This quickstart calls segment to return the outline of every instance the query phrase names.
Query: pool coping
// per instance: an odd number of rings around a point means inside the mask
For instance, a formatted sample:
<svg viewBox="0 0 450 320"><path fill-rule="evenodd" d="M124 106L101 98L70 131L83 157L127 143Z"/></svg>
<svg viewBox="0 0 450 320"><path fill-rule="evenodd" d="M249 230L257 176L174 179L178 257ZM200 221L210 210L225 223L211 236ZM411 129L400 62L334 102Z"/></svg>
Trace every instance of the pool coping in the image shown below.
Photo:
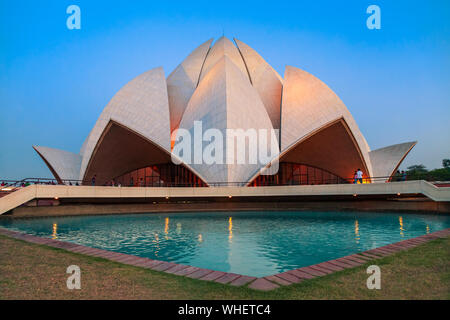
<svg viewBox="0 0 450 320"><path fill-rule="evenodd" d="M57 248L76 253L100 258L133 266L140 267L186 277L236 286L247 286L252 289L266 291L272 290L280 287L327 275L347 269L351 269L370 262L420 245L432 240L439 238L444 238L450 236L450 228L437 231L424 235L353 254L339 258L304 267L299 268L268 276L260 277L255 277L233 273L219 271L147 258L79 245L74 243L36 236L0 227L0 234L27 242Z"/></svg>

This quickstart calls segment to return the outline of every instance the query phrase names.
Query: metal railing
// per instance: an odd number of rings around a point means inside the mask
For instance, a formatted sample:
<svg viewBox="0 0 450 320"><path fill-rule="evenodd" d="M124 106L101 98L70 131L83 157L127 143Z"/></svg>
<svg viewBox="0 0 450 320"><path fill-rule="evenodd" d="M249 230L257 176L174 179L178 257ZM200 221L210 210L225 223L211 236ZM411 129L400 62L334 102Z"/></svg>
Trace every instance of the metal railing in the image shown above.
<svg viewBox="0 0 450 320"><path fill-rule="evenodd" d="M48 184L57 185L58 183L56 179L50 178L25 178L21 180L0 179L0 190L3 190L9 188L18 188L27 186L31 184Z"/></svg>
<svg viewBox="0 0 450 320"><path fill-rule="evenodd" d="M282 182L276 182L269 179L266 181L258 181L257 184L245 182L209 182L208 185L201 185L197 183L180 183L159 181L150 183L142 181L131 184L119 184L110 182L102 185L103 186L120 187L237 187L246 186L250 187L273 186L307 185L347 184L355 183L355 178L341 179L334 178L330 179L313 179L309 178L307 181L295 180L290 180ZM50 178L24 178L26 179L18 180L0 179L0 191L5 192L11 192L21 188L32 184L43 185L52 185L91 186L93 182L84 180L75 180L63 179L60 184L56 179ZM365 184L377 182L391 182L412 181L407 179L394 179L388 176L381 177L364 177L361 182ZM440 186L447 186L450 182L441 181L437 182L431 182Z"/></svg>

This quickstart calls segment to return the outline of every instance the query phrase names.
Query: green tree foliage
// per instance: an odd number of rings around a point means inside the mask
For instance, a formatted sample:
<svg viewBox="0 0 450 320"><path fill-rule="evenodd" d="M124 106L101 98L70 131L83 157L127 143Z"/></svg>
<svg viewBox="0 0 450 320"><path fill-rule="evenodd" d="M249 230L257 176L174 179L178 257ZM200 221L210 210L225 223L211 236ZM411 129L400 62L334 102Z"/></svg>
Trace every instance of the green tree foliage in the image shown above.
<svg viewBox="0 0 450 320"><path fill-rule="evenodd" d="M428 171L424 165L422 164L418 165L413 165L408 167L407 170L408 172L415 173L424 173L428 172Z"/></svg>
<svg viewBox="0 0 450 320"><path fill-rule="evenodd" d="M418 164L420 165L413 165L408 167L406 173L407 171L407 180L428 180L427 177L428 171L424 165L422 164Z"/></svg>
<svg viewBox="0 0 450 320"><path fill-rule="evenodd" d="M425 166L421 164L409 166L407 169L407 180L417 180L440 181L450 181L450 159L443 159L442 163L444 168L435 169L428 171Z"/></svg>
<svg viewBox="0 0 450 320"><path fill-rule="evenodd" d="M442 163L443 168L450 168L450 159L444 159L443 158Z"/></svg>

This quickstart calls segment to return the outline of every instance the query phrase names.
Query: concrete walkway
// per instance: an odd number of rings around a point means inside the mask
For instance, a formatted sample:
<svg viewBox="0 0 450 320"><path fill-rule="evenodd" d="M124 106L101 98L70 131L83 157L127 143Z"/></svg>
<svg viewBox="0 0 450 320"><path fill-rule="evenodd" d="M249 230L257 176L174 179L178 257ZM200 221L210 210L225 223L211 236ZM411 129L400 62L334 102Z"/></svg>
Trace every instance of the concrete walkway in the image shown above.
<svg viewBox="0 0 450 320"><path fill-rule="evenodd" d="M202 188L180 187L171 188L163 187L111 187L89 186L43 185L31 185L0 198L0 215L34 199L132 199L140 199L190 198L195 199L225 197L246 197L315 196L383 195L395 197L399 194L416 196L423 195L436 202L450 202L450 187L438 187L426 181L414 181L368 184L303 185L291 186L251 187L206 187Z"/></svg>

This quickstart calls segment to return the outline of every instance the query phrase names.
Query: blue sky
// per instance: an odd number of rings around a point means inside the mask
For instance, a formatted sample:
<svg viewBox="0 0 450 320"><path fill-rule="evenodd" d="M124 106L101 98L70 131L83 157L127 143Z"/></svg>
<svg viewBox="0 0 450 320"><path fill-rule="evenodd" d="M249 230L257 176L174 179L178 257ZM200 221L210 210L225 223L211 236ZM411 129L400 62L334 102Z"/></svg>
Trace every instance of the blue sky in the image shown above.
<svg viewBox="0 0 450 320"><path fill-rule="evenodd" d="M441 159L450 157L450 1L299 1L207 1L10 1L0 0L0 178L51 177L50 171L30 146L41 145L77 152L105 105L124 84L139 74L162 65L167 75L197 46L211 37L216 39L224 33L229 38L236 37L253 47L283 76L286 64L307 70L328 84L341 98L353 115L372 149L413 140L420 141L401 166L422 163L429 168L441 167ZM81 30L69 30L66 26L66 7L76 3L81 9ZM369 30L366 26L366 7L376 3L381 9L381 30Z"/></svg>

